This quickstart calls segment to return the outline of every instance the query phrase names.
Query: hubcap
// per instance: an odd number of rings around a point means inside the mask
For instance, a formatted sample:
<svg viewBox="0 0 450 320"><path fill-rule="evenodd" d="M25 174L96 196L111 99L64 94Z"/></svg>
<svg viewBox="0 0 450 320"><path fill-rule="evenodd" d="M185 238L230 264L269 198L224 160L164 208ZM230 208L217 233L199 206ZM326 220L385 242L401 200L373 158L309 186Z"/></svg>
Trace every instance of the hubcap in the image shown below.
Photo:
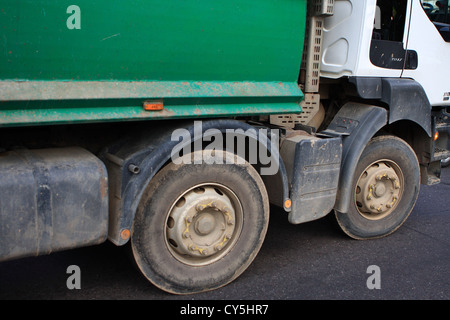
<svg viewBox="0 0 450 320"><path fill-rule="evenodd" d="M399 167L394 162L387 160L382 160L372 164L365 169L358 180L355 192L356 205L359 212L363 217L372 220L377 220L385 217L394 211L398 204L403 192L404 184L403 174Z"/></svg>
<svg viewBox="0 0 450 320"><path fill-rule="evenodd" d="M231 190L220 184L203 184L190 189L177 199L170 209L166 225L166 244L174 257L178 260L186 264L196 266L209 264L223 257L231 248L238 238L242 225L242 209L239 201L237 197Z"/></svg>

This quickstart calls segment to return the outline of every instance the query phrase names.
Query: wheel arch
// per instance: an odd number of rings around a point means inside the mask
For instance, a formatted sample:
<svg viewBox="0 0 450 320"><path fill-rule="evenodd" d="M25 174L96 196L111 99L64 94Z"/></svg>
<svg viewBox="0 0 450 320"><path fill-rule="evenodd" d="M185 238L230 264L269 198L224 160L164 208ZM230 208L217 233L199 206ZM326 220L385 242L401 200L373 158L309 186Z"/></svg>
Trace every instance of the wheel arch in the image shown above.
<svg viewBox="0 0 450 320"><path fill-rule="evenodd" d="M323 133L334 136L341 136L343 139L343 149L341 166L341 170L339 178L339 185L334 209L340 212L347 212L351 201L351 187L354 173L360 157L365 147L373 136L385 126L388 120L388 113L386 109L377 106L353 102L348 102L338 112L328 127Z"/></svg>
<svg viewBox="0 0 450 320"><path fill-rule="evenodd" d="M409 144L416 154L419 164L426 165L430 160L430 154L432 146L432 142L426 129L420 124L410 119L400 119L388 124L388 115L387 110L381 107L357 103L348 103L342 107L331 124L324 133L338 134L336 132L341 125L347 128L340 133L343 137L343 151L338 193L334 209L340 212L347 212L350 204L351 184L356 166L364 149L372 138L378 135L389 134L399 137ZM342 122L348 122L344 126ZM357 125L349 123L352 122Z"/></svg>
<svg viewBox="0 0 450 320"><path fill-rule="evenodd" d="M386 105L389 111L388 118L388 123L393 124L398 121L407 120L420 126L430 138L432 134L431 119L431 105L424 89L417 81L409 78L390 78L368 77L349 77L349 83L353 85L357 96L362 99L367 100L377 101L377 103Z"/></svg>
<svg viewBox="0 0 450 320"><path fill-rule="evenodd" d="M335 209L340 212L347 212L350 204L350 188L354 170L365 147L371 138L386 131L403 139L412 147L416 154L421 165L430 161L429 156L431 149L430 139L432 135L431 106L423 88L419 83L411 79L366 77L350 77L349 81L354 87L362 102L348 102L340 109L325 132L334 135L339 135L343 137L343 152L338 194L336 200ZM370 100L377 105L368 105Z"/></svg>
<svg viewBox="0 0 450 320"><path fill-rule="evenodd" d="M228 130L232 130L238 137L247 136L249 141L257 141L258 149L262 148L267 153L271 163L275 163L278 169L275 174L264 176L259 172L262 177L270 177L263 180L266 187L270 184L275 184L281 188L280 192L284 202L289 196L289 190L286 169L279 154L278 143L274 149L270 138L263 134L255 127L241 121L225 119L221 120L206 120L201 122L201 127L193 121L166 123L160 128L153 128L147 133L138 132L137 139L132 135L106 150L102 157L105 161L110 177L110 211L108 239L117 245L123 245L128 242L135 214L143 194L147 186L156 174L170 161L174 148L181 149L185 147L205 148L204 137L219 132L226 136ZM180 134L184 133L187 138L182 141L172 139L172 134L177 129ZM264 169L260 163L250 163L258 170Z"/></svg>
<svg viewBox="0 0 450 320"><path fill-rule="evenodd" d="M420 163L425 163L430 161L429 155L431 151L432 143L431 144L432 138L428 134L428 133L423 127L423 126L414 121L410 119L401 119L394 122L388 124L381 129L377 135L382 134L390 134L396 136L400 138L410 145L414 151Z"/></svg>

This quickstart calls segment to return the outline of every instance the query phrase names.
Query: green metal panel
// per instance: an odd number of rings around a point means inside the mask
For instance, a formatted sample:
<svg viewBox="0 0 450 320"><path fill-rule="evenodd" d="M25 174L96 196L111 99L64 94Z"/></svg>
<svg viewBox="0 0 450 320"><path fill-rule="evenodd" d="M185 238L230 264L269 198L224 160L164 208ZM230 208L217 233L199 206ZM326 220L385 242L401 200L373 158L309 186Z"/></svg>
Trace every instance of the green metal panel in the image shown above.
<svg viewBox="0 0 450 320"><path fill-rule="evenodd" d="M91 121L108 121L213 117L238 116L292 112L293 108L298 108L299 88L295 83L237 82L199 82L195 83L187 82L79 82L33 81L20 82L12 81L0 81L0 101L9 101L0 105L0 126L17 126L31 124L40 124L73 123ZM159 100L160 95L164 96L164 111L143 111L143 101Z"/></svg>
<svg viewBox="0 0 450 320"><path fill-rule="evenodd" d="M265 113L300 112L299 102L304 96L295 84L299 72L303 45L306 11L306 0L260 0L256 1L226 0L0 0L0 126L34 123L56 123L68 121L93 121L131 119L164 118L163 113L145 113L137 118L133 109L142 114L142 100L156 98L164 100L168 117L201 116L214 116L215 107L218 115L241 115ZM39 109L41 117L14 119L21 114L30 114ZM277 87L275 96L270 90L264 95L264 89ZM116 114L105 109L105 105L116 110ZM111 87L119 88L120 94L115 94ZM77 12L72 10L71 5L76 5ZM196 110L204 110L200 115Z"/></svg>

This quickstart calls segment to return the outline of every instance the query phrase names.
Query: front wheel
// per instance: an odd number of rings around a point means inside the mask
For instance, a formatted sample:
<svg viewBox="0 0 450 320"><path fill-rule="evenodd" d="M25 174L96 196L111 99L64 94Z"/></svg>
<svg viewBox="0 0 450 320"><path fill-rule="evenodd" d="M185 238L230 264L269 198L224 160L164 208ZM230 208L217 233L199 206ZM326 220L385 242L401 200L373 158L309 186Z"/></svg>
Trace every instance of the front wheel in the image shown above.
<svg viewBox="0 0 450 320"><path fill-rule="evenodd" d="M347 213L335 212L336 218L342 230L351 237L357 239L365 239L382 237L390 234L399 228L407 218L412 210L418 197L420 184L420 171L416 155L409 145L398 137L390 136L379 136L372 139L366 147L361 156L356 169L352 186L352 195L350 207Z"/></svg>
<svg viewBox="0 0 450 320"><path fill-rule="evenodd" d="M171 293L180 294L194 293L211 290L227 284L239 276L252 262L261 246L267 230L269 215L269 204L266 189L258 173L247 161L237 161L234 154L223 152L228 164L168 164L154 177L147 189L136 214L132 234L132 249L137 265L148 280L161 289Z"/></svg>

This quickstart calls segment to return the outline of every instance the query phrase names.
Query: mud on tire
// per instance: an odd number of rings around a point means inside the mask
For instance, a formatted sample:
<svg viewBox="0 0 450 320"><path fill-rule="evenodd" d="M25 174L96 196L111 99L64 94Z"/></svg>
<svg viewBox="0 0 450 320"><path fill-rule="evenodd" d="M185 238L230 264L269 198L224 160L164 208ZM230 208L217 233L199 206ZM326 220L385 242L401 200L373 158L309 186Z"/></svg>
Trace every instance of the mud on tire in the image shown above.
<svg viewBox="0 0 450 320"><path fill-rule="evenodd" d="M238 162L235 154L224 152L224 156L234 160L233 164L168 164L153 179L146 190L136 214L132 232L132 251L138 266L146 278L159 288L171 293L184 294L211 290L225 285L237 278L250 264L257 254L263 242L267 229L269 217L269 204L266 189L258 173L249 163L244 161Z"/></svg>
<svg viewBox="0 0 450 320"><path fill-rule="evenodd" d="M420 181L419 165L415 153L407 143L398 137L386 135L373 138L363 152L356 169L352 185L352 194L350 207L347 213L334 212L339 225L346 234L355 239L366 239L382 237L390 234L399 228L405 221L413 209L419 193Z"/></svg>

